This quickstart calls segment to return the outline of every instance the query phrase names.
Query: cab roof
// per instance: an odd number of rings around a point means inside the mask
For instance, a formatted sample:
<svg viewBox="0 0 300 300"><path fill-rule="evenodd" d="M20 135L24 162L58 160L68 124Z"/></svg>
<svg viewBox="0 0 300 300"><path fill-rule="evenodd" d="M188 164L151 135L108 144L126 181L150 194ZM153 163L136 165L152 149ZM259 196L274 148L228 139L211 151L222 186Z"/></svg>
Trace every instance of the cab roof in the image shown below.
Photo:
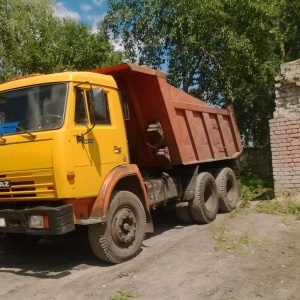
<svg viewBox="0 0 300 300"><path fill-rule="evenodd" d="M28 86L42 84L46 83L65 82L89 82L93 84L98 84L103 86L107 86L117 88L116 83L112 76L100 74L92 72L88 72L84 71L85 72L78 71L72 72L69 71L65 72L49 74L34 74L27 77L23 77L19 79L15 79L6 83L0 84L0 92L4 91L23 87Z"/></svg>

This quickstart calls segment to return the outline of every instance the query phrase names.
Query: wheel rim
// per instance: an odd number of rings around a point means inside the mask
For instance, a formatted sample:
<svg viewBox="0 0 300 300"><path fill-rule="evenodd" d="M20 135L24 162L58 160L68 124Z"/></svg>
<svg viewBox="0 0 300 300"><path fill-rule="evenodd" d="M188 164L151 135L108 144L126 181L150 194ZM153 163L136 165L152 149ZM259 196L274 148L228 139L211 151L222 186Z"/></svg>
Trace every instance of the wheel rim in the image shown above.
<svg viewBox="0 0 300 300"><path fill-rule="evenodd" d="M112 236L114 240L118 245L123 247L127 247L131 245L135 239L137 224L136 225L137 222L135 214L130 209L126 208L122 208L115 214L113 219L112 222Z"/></svg>
<svg viewBox="0 0 300 300"><path fill-rule="evenodd" d="M206 188L205 186L204 197L205 206L208 211L212 211L215 205L215 195L213 189L209 186L207 186Z"/></svg>

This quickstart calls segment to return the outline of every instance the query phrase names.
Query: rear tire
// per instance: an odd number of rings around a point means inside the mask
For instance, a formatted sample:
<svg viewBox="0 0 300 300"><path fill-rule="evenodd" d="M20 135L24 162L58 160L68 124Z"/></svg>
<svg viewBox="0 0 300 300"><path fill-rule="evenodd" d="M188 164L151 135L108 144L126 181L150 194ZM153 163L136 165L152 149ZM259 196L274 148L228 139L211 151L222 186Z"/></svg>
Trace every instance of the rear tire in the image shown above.
<svg viewBox="0 0 300 300"><path fill-rule="evenodd" d="M190 208L192 216L195 221L199 223L206 224L212 222L216 217L218 210L218 194L216 185L214 177L210 173L204 172L198 175L196 180L195 195L194 199L191 202Z"/></svg>
<svg viewBox="0 0 300 300"><path fill-rule="evenodd" d="M138 197L132 193L127 191L118 191L112 194L111 201L107 216L107 222L104 224L97 224L89 225L88 231L88 235L91 248L95 255L102 260L111 263L117 264L133 258L140 252L142 243L145 237L146 219L144 207Z"/></svg>
<svg viewBox="0 0 300 300"><path fill-rule="evenodd" d="M176 205L176 214L179 221L186 224L190 224L194 223L194 219L193 218L190 210L189 203L187 202L183 202Z"/></svg>
<svg viewBox="0 0 300 300"><path fill-rule="evenodd" d="M227 167L222 169L217 170L216 174L215 175L219 198L219 211L222 212L230 212L236 208L237 203L239 199L239 191L237 181L234 173L232 169Z"/></svg>

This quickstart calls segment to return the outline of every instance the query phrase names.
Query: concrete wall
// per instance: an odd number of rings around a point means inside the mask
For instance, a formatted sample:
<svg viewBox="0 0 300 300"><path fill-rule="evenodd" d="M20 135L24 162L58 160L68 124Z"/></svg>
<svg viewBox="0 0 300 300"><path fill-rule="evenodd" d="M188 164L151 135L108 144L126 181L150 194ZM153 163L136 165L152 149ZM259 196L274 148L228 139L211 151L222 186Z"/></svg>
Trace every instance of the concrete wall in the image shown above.
<svg viewBox="0 0 300 300"><path fill-rule="evenodd" d="M274 182L275 196L281 196L289 194L293 195L300 192L300 59L298 60L281 65L281 74L275 78L276 107L273 117L269 122L271 142L272 160Z"/></svg>

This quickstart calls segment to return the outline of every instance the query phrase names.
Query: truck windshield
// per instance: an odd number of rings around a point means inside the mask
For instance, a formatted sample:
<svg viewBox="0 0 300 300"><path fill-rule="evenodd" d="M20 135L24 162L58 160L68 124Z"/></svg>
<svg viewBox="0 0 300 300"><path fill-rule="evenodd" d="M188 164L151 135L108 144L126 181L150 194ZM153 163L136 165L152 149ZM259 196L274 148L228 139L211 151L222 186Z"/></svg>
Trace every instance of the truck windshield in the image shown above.
<svg viewBox="0 0 300 300"><path fill-rule="evenodd" d="M31 86L0 93L0 135L15 134L19 132L25 132L49 130L56 129L62 126L64 118L65 107L67 95L67 83L56 83L54 84L46 84Z"/></svg>

